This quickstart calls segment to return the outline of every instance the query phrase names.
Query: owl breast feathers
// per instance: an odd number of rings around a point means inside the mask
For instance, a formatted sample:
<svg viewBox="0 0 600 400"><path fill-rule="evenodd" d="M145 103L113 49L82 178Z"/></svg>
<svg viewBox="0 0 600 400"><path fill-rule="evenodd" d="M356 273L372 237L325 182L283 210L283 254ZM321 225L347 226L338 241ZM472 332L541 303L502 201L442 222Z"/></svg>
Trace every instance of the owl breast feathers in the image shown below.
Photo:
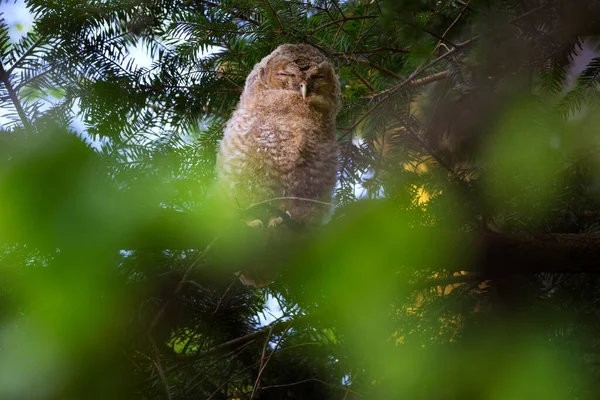
<svg viewBox="0 0 600 400"><path fill-rule="evenodd" d="M335 185L338 159L338 152L335 137L335 120L339 104L339 81L332 67L318 50L309 45L294 45L286 44L279 47L257 64L247 78L245 87L237 107L226 126L217 161L218 184L223 194L237 210L243 210L252 204L279 197L292 197L329 202ZM314 202L289 199L274 201L270 204L288 212L294 220L307 224L321 223L329 210L328 206Z"/></svg>

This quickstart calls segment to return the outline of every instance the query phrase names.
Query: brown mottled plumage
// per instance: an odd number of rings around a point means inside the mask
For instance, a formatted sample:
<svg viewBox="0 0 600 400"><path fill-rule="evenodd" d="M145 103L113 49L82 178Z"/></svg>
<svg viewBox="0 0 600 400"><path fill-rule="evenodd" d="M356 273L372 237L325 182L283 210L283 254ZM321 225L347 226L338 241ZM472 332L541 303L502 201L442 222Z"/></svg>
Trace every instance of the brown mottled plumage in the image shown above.
<svg viewBox="0 0 600 400"><path fill-rule="evenodd" d="M339 104L339 81L332 67L318 50L308 44L294 45L287 44L280 46L257 64L249 75L238 106L226 126L217 161L219 187L238 209L242 210L252 204L278 197L296 197L329 202L336 180L338 152L335 137L335 120ZM326 205L298 200L282 200L270 203L289 213L294 220L306 224L319 224L330 209ZM276 218L267 223L272 227Z"/></svg>

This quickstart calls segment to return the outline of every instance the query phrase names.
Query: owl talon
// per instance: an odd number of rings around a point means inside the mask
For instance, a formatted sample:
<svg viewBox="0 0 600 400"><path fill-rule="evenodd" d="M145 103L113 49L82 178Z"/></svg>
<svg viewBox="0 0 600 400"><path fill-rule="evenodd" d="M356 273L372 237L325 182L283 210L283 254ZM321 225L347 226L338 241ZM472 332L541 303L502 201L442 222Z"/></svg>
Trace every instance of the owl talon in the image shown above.
<svg viewBox="0 0 600 400"><path fill-rule="evenodd" d="M264 226L262 221L259 219L254 219L256 220L246 221L247 226L251 227L252 228L261 228Z"/></svg>
<svg viewBox="0 0 600 400"><path fill-rule="evenodd" d="M268 228L274 228L283 223L284 222L284 218L280 216L272 216L269 221L268 226ZM292 217L290 212L289 211L285 211L285 212L290 219Z"/></svg>
<svg viewBox="0 0 600 400"><path fill-rule="evenodd" d="M281 217L271 217L268 224L268 228L274 228L283 223L283 218Z"/></svg>
<svg viewBox="0 0 600 400"><path fill-rule="evenodd" d="M266 286L272 282L273 277L269 275L262 276L259 274L256 276L252 276L246 271L239 271L235 273L235 274L244 286L250 286L260 288Z"/></svg>

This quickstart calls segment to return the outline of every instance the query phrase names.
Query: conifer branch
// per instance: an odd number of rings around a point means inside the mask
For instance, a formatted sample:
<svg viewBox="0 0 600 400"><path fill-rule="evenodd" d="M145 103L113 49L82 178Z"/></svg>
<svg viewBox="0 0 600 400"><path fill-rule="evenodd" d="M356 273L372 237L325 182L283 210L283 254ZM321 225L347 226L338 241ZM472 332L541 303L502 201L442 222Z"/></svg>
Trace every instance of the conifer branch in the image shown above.
<svg viewBox="0 0 600 400"><path fill-rule="evenodd" d="M249 22L255 25L259 26L260 22L249 17L242 15L243 12L247 12L251 10L250 8L244 7L238 7L236 8L240 11L233 17L244 21ZM198 2L212 7L223 9L227 9L227 8L220 4L213 2L205 0L198 0Z"/></svg>
<svg viewBox="0 0 600 400"><path fill-rule="evenodd" d="M443 160L441 156L438 155L436 151L429 146L408 124L402 124L405 128L406 132L408 132L411 136L438 164L447 170L450 175L456 174L454 168Z"/></svg>
<svg viewBox="0 0 600 400"><path fill-rule="evenodd" d="M270 0L263 0L267 5L273 15L274 18L281 32L279 33L285 33L285 30L278 16L276 11L272 6L269 1Z"/></svg>
<svg viewBox="0 0 600 400"><path fill-rule="evenodd" d="M363 114L346 132L352 132L385 101L398 91L412 82L420 74L456 52L457 50L474 42L477 38L473 38L459 44L449 51L417 69L407 78L397 85L376 94L371 97L378 99L376 103ZM344 138L348 133L345 133L340 139Z"/></svg>
<svg viewBox="0 0 600 400"><path fill-rule="evenodd" d="M373 92L371 93L375 92L375 88L364 78L357 72L353 69L352 68L352 73L360 80L363 85Z"/></svg>
<svg viewBox="0 0 600 400"><path fill-rule="evenodd" d="M19 99L17 93L11 83L9 75L5 70L3 65L0 60L0 79L4 84L6 88L10 98L26 130L33 131L33 127L28 119Z"/></svg>
<svg viewBox="0 0 600 400"><path fill-rule="evenodd" d="M387 75L398 80L402 79L402 76L396 73L378 65L374 63L367 59L363 59L352 56L353 51L348 53L338 53L338 57L342 58L348 61L352 61L358 63L366 64L370 67L381 72L382 74Z"/></svg>
<svg viewBox="0 0 600 400"><path fill-rule="evenodd" d="M379 16L363 15L361 16L345 17L341 19L328 22L316 28L309 32L310 36L311 35L331 25L336 24L342 24L342 25L346 22L352 20L361 20L379 18Z"/></svg>
<svg viewBox="0 0 600 400"><path fill-rule="evenodd" d="M10 76L14 69L17 68L22 61L33 52L33 50L43 42L44 38L40 37L29 47L27 51L23 53L19 59L15 61L7 71L6 73Z"/></svg>
<svg viewBox="0 0 600 400"><path fill-rule="evenodd" d="M15 92L19 92L22 88L34 81L38 79L51 72L52 68L51 67L47 69L22 81L18 84L15 87Z"/></svg>

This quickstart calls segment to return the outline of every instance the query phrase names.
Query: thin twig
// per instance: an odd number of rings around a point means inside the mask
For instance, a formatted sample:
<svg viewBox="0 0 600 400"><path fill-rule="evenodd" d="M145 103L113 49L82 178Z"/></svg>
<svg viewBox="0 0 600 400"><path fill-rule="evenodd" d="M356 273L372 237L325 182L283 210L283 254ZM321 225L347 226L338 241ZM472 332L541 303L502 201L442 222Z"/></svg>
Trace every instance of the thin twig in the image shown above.
<svg viewBox="0 0 600 400"><path fill-rule="evenodd" d="M438 81L446 79L449 75L449 71L443 71L431 74L422 78L412 80L412 81L408 82L407 86L409 86L413 88L423 86ZM366 96L367 100L381 95L384 91Z"/></svg>
<svg viewBox="0 0 600 400"><path fill-rule="evenodd" d="M213 310L213 315L216 315L223 301L230 290L236 282L238 278L236 277L235 276L231 283L226 290L219 300L219 301L216 306L214 312Z"/></svg>
<svg viewBox="0 0 600 400"><path fill-rule="evenodd" d="M164 373L160 359L160 354L156 345L153 339L149 336L155 356L154 363L164 387L166 395L168 400L172 400L172 397L170 391L168 382Z"/></svg>
<svg viewBox="0 0 600 400"><path fill-rule="evenodd" d="M332 206L332 203L328 202L321 201L313 199L297 197L278 197L269 199L256 203L255 203L247 207L245 211L248 211L252 209L262 205L267 204L273 201L285 200L289 200L302 201L325 205L330 206Z"/></svg>
<svg viewBox="0 0 600 400"><path fill-rule="evenodd" d="M339 34L340 30L341 31L345 33L351 37L350 33L343 28L343 24L340 24L333 39L331 48L336 48L337 38ZM334 20L334 17L330 12L328 8L325 8L324 10L328 16L330 20ZM343 17L343 12L342 15Z"/></svg>
<svg viewBox="0 0 600 400"><path fill-rule="evenodd" d="M278 340L273 349L263 364L262 362L265 352L270 336L270 334L267 337L261 358L261 366L259 370L257 378L254 385L252 393L249 400L253 400L256 393L260 387L260 379L263 372L270 360L273 355L277 350L281 342L286 334L289 330L293 321L293 320L289 322L287 327Z"/></svg>
<svg viewBox="0 0 600 400"><path fill-rule="evenodd" d="M285 31L277 15L277 13L268 0L264 0L264 1L267 5L273 15L276 22L278 26L281 31L281 33L285 33Z"/></svg>
<svg viewBox="0 0 600 400"><path fill-rule="evenodd" d="M481 38L477 35L467 40L460 43L458 43L450 50L418 68L407 78L398 84L375 95L372 97L374 98L383 96L368 110L349 128L347 128L347 132L337 140L342 140L349 134L350 134L387 99L392 95L404 87L408 85L419 75L441 61L457 52L459 50L470 45ZM516 23L534 13L549 7L555 4L555 2L551 2L531 10L519 16L512 19L509 23Z"/></svg>
<svg viewBox="0 0 600 400"><path fill-rule="evenodd" d="M419 143L425 151L427 151L431 157L433 157L437 163L446 169L450 174L450 175L454 175L456 171L448 164L424 141L422 139L417 133L413 131L409 124L404 124L405 131L413 137L413 139Z"/></svg>
<svg viewBox="0 0 600 400"><path fill-rule="evenodd" d="M259 339L264 335L268 333L271 328L273 332L278 333L284 329L284 324L289 320L279 320L273 323L268 327L269 329L261 329L246 335L231 340L220 344L213 347L207 350L200 355L203 358L222 351L222 350L231 348L231 347L244 345L255 341ZM180 356L180 358L187 358L190 356ZM199 355L194 355L191 357L197 358Z"/></svg>
<svg viewBox="0 0 600 400"><path fill-rule="evenodd" d="M260 365L258 374L251 394L250 399L251 400L254 398L258 385L259 387L260 378L264 368L265 365L266 367L265 357L266 353L266 349L269 342L272 334L273 327L272 325L266 337L263 347L260 360Z"/></svg>
<svg viewBox="0 0 600 400"><path fill-rule="evenodd" d="M250 369L258 365L260 361L257 361L257 362L243 369L233 376L232 378L234 378L240 375ZM226 381L213 392L206 400L211 400L223 387L229 383L229 381ZM191 390L191 388L188 392L188 394Z"/></svg>
<svg viewBox="0 0 600 400"><path fill-rule="evenodd" d="M353 69L352 68L352 73L372 92L375 92L375 88L364 78L357 72Z"/></svg>
<svg viewBox="0 0 600 400"><path fill-rule="evenodd" d="M409 86L414 87L418 87L426 85L430 83L445 79L449 76L449 71L442 71L437 73L436 73L426 76L422 78L416 79L409 82Z"/></svg>
<svg viewBox="0 0 600 400"><path fill-rule="evenodd" d="M379 48L359 50L348 52L332 52L331 55L334 56L343 56L353 54L371 54L381 52L397 53L404 54L410 53L410 51L406 49L401 49L389 47L379 47Z"/></svg>
<svg viewBox="0 0 600 400"><path fill-rule="evenodd" d="M342 9L341 9L337 3L340 0L332 0L333 5L337 8L338 12L339 12L345 20L346 16L344 14Z"/></svg>
<svg viewBox="0 0 600 400"><path fill-rule="evenodd" d="M211 241L197 258L186 270L183 276L176 287L171 296L163 305L152 321L148 330L150 332L153 330L168 307L173 298L180 292L186 282L188 277L190 273L196 266L202 262L202 260L210 250L214 244L215 244L219 237L217 236Z"/></svg>
<svg viewBox="0 0 600 400"><path fill-rule="evenodd" d="M376 64L370 60L365 58L357 58L353 56L343 54L337 57L342 58L347 62L351 61L356 63L360 63L367 64L372 68L381 72L384 74L394 78L398 80L402 79L402 76L388 69L383 67Z"/></svg>
<svg viewBox="0 0 600 400"><path fill-rule="evenodd" d="M553 6L557 3L559 2L557 1L551 1L549 2L531 10L521 15L510 20L509 23L513 24L522 20L537 12Z"/></svg>
<svg viewBox="0 0 600 400"><path fill-rule="evenodd" d="M474 37L472 38L460 43L457 43L453 48L426 64L418 68L407 78L399 84L393 87L383 91L378 94L379 96L385 94L392 94L396 92L400 89L409 84L419 75L423 72L432 67L441 61L447 58L457 52L458 50L470 45L478 39L478 37Z"/></svg>
<svg viewBox="0 0 600 400"><path fill-rule="evenodd" d="M426 33L432 36L437 39L438 39L438 41L443 43L447 45L452 48L457 46L452 42L453 41L448 40L443 36L441 36L430 30L423 28L422 30ZM439 45L435 47L437 47L440 45L438 44Z"/></svg>
<svg viewBox="0 0 600 400"><path fill-rule="evenodd" d="M383 91L373 96L373 98L380 97L380 99L347 130L351 132L370 115L386 100L402 88L408 85L420 74L456 52L459 49L472 43L477 39L475 37L456 45L456 47L452 49L428 63L420 67L416 70L407 78L397 85Z"/></svg>
<svg viewBox="0 0 600 400"><path fill-rule="evenodd" d="M312 30L309 34L311 34L311 35L324 28L331 25L341 23L342 25L346 22L352 20L366 19L370 19L379 18L379 16L377 16L361 15L363 16L346 17L342 19L328 22Z"/></svg>
<svg viewBox="0 0 600 400"><path fill-rule="evenodd" d="M444 38L460 19L463 15L466 10L467 10L469 6L471 1L470 1L466 3L465 3L463 7L460 11L458 15L444 32L442 35Z"/></svg>
<svg viewBox="0 0 600 400"><path fill-rule="evenodd" d="M297 385L304 383L313 381L316 382L321 383L328 386L354 394L359 397L363 397L360 394L348 388L342 387L337 386L326 382L322 380L314 378L308 378L310 379L306 379L299 381L287 384L283 384L273 385L262 387L263 390L272 388L276 388L292 386Z"/></svg>

